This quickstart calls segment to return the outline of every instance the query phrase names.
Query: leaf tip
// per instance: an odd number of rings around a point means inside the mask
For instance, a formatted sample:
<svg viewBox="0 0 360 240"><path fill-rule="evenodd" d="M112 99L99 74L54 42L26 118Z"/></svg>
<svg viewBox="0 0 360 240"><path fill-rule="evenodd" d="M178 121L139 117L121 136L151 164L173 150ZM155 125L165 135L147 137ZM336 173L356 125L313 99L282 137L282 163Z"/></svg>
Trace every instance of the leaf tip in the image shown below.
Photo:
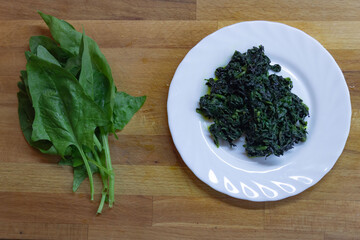
<svg viewBox="0 0 360 240"><path fill-rule="evenodd" d="M52 20L52 16L50 15L48 15L40 11L37 11L38 13L47 25L48 25L50 24Z"/></svg>
<svg viewBox="0 0 360 240"><path fill-rule="evenodd" d="M37 13L43 18L47 15L45 14L39 10L37 10Z"/></svg>

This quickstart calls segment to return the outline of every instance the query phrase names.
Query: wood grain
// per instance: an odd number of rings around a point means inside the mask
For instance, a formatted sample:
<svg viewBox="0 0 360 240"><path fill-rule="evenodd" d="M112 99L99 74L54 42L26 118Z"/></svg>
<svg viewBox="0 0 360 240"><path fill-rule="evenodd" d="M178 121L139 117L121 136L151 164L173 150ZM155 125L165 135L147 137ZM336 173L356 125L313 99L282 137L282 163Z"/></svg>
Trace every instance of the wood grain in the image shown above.
<svg viewBox="0 0 360 240"><path fill-rule="evenodd" d="M105 239L119 239L123 240L134 239L144 240L148 239L167 240L171 239L190 240L215 240L219 239L230 240L236 239L247 240L296 240L300 239L305 240L324 240L323 233L315 232L284 231L274 230L264 230L260 231L258 230L238 229L223 227L210 227L196 226L197 225L189 227L159 227L155 226L151 227L121 227L107 226L103 227L95 226L89 226L89 230L88 235L90 240L96 240L101 237L105 237Z"/></svg>
<svg viewBox="0 0 360 240"><path fill-rule="evenodd" d="M66 19L96 19L139 20L149 20L153 19L162 20L166 20L170 19L177 20L185 20L189 19L194 20L196 16L196 0L184 0L180 1L162 0L149 1L145 0L139 0L135 1L129 0L116 0L118 1L108 0L97 1L95 0L85 0L73 1L69 0L59 1L47 1L36 0L32 1L20 0L16 0L16 4L10 2L5 0L1 0L0 19L12 20L25 19L37 19L38 17L36 10Z"/></svg>
<svg viewBox="0 0 360 240"><path fill-rule="evenodd" d="M325 48L330 49L360 49L359 43L360 32L353 30L360 27L360 21L296 21L277 21L299 29L305 32L311 36L316 36L316 40L318 40ZM238 22L240 21L219 21L218 28L221 28ZM346 39L346 41L343 40Z"/></svg>
<svg viewBox="0 0 360 240"><path fill-rule="evenodd" d="M57 239L80 240L84 240L88 239L88 225L84 224L62 224L40 223L18 223L0 222L0 239L41 239L48 240Z"/></svg>
<svg viewBox="0 0 360 240"><path fill-rule="evenodd" d="M0 208L0 222L17 223L42 223L61 224L65 223L69 224L94 225L115 225L138 226L151 226L152 222L152 197L138 196L118 196L116 199L116 207L109 209L104 208L104 218L102 215L96 216L96 212L100 195L96 196L93 203L91 202L88 194L75 194L68 191L62 194L56 193L38 193L34 192L28 193L12 192L0 193L0 201L6 208Z"/></svg>
<svg viewBox="0 0 360 240"><path fill-rule="evenodd" d="M325 21L340 20L344 21L355 20L359 20L360 18L359 12L360 4L358 1L333 1L321 0L317 1L307 0L302 1L290 0L284 0L276 1L268 0L262 1L230 0L209 1L205 0L198 0L197 5L197 18L203 20L203 19L212 20L235 20L239 21L254 20L270 20L274 21L285 20L299 20L314 21L318 20Z"/></svg>
<svg viewBox="0 0 360 240"><path fill-rule="evenodd" d="M196 178L187 167L169 166L114 165L114 170L116 175L115 186L116 193L122 195L170 196L218 196L221 194L214 191L198 180ZM64 166L59 166L54 163L45 162L45 159L39 159L34 163L22 163L21 171L19 168L19 163L6 162L0 163L0 183L1 187L0 192L25 192L48 193L68 193L72 188L72 172L70 167ZM95 192L101 194L101 180L97 176L94 180L95 184ZM88 182L84 182L76 193L88 193L89 189ZM20 172L28 173L21 176Z"/></svg>
<svg viewBox="0 0 360 240"><path fill-rule="evenodd" d="M345 240L356 240L358 238L357 235L354 234L350 232L327 232L326 234L325 232L324 240L340 240L338 239Z"/></svg>
<svg viewBox="0 0 360 240"><path fill-rule="evenodd" d="M307 231L323 231L346 232L359 232L360 218L358 217L360 212L360 201L313 200L297 200L295 201L285 200L279 203L271 202L266 203L265 220L266 229L273 229Z"/></svg>
<svg viewBox="0 0 360 240"><path fill-rule="evenodd" d="M217 21L188 21L184 20L178 21L129 21L99 20L70 20L69 22L80 31L84 26L87 35L95 39L101 48L110 47L135 47L158 48L190 48L203 38L217 29ZM31 36L38 35L50 35L46 25L39 17L38 20L14 20L8 21L0 20L1 27L0 34L0 47L28 47L28 41Z"/></svg>
<svg viewBox="0 0 360 240"><path fill-rule="evenodd" d="M10 1L0 0L0 137L0 225L0 239L195 239L229 239L274 240L303 239L336 240L359 239L360 213L360 28L360 1L319 0L291 1L183 0L120 0L32 1L18 0ZM174 145L168 128L166 106L169 85L178 65L190 49L206 36L220 28L237 22L250 20L270 20L284 23L302 30L318 40L331 54L342 69L350 91L352 108L351 130L345 149L332 170L318 183L301 194L278 202L256 203L231 198L215 191L202 182L186 167ZM19 71L25 68L24 51L28 49L28 39L34 35L49 35L49 32L35 10L40 10L67 20L79 30L84 27L87 34L96 40L109 62L118 89L137 96L147 95L146 104L119 135L119 140L110 137L110 149L116 175L116 201L113 209L106 208L101 216L95 216L101 189L100 177L95 176L95 202L90 202L88 181L84 182L76 193L72 193L72 168L57 165L58 157L43 155L29 146L24 139L19 127L16 96Z"/></svg>
<svg viewBox="0 0 360 240"><path fill-rule="evenodd" d="M222 198L205 198L183 197L155 197L153 205L153 226L167 226L176 227L191 226L212 227L221 226L233 228L256 229L264 229L264 203L253 203L246 201L240 201L236 199ZM222 222L218 222L220 218ZM196 211L191 210L196 209Z"/></svg>

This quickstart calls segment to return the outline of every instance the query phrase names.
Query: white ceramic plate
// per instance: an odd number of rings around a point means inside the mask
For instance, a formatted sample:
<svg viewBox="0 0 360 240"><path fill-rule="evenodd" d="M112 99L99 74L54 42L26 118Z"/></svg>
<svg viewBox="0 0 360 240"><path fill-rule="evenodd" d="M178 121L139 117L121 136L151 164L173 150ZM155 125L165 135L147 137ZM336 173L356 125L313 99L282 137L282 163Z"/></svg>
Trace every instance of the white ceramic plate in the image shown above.
<svg viewBox="0 0 360 240"><path fill-rule="evenodd" d="M184 161L196 176L213 188L232 197L254 201L268 201L279 200L299 193L318 182L333 166L342 152L349 134L351 115L351 109L349 92L343 74L333 58L320 43L302 31L280 23L261 21L254 21L235 24L221 29L209 35L192 48L178 67L170 86L167 105L169 126L175 145ZM308 120L308 138L306 142L297 145L280 157L271 156L267 158L250 158L246 156L245 151L240 140L235 148L231 148L225 143L220 148L216 147L207 129L212 122L208 122L194 110L198 107L199 98L205 94L207 90L204 79L214 77L214 72L217 67L226 65L229 61L235 50L244 52L248 49L262 44L265 49L265 53L273 62L281 65L282 70L279 74L292 79L294 87L292 91L300 97L309 106L310 114Z"/></svg>

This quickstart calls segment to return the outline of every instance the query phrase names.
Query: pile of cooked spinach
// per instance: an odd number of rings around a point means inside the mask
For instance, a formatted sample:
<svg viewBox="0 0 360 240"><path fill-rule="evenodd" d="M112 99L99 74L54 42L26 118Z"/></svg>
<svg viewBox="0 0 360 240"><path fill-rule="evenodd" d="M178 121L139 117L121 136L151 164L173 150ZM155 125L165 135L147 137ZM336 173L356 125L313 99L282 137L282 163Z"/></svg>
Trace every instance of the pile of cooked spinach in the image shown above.
<svg viewBox="0 0 360 240"><path fill-rule="evenodd" d="M114 202L114 172L111 162L108 140L109 134L115 134L115 130L122 130L132 117L143 105L146 97L134 97L122 92L118 92L115 86L110 67L95 41L86 35L75 30L73 26L66 22L49 15L38 12L50 29L53 39L45 36L34 36L29 39L30 51L24 52L27 60L26 70L21 71L21 80L18 84L18 110L20 125L26 139L29 144L44 153L60 155L62 159L59 164L72 166L74 172L73 191L76 191L83 180L89 178L91 198L92 201L94 194L93 173L100 173L103 185L101 201L97 212L100 214L106 201L111 208Z"/></svg>
<svg viewBox="0 0 360 240"><path fill-rule="evenodd" d="M309 116L309 109L298 96L290 92L293 86L290 78L285 78L275 74L269 74L269 70L276 72L282 71L279 64L270 65L270 59L265 55L263 46L259 46L248 50L245 53L235 52L227 66L217 68L215 72L215 78L206 79L206 84L209 88L209 93L200 98L198 112L215 122L208 128L213 138L216 145L219 146L219 140L226 140L231 146L235 146L234 141L244 135L246 143L244 146L248 155L252 157L259 156L269 156L273 154L277 156L283 155L286 150L292 149L295 143L306 141L307 129L307 123L304 118Z"/></svg>

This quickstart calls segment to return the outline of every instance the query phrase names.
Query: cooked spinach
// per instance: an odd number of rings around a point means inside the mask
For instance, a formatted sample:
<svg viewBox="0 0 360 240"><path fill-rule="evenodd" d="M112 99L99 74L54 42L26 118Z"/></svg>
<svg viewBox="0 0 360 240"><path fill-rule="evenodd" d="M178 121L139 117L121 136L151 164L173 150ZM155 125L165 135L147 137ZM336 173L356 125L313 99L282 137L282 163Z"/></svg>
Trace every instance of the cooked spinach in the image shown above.
<svg viewBox="0 0 360 240"><path fill-rule="evenodd" d="M26 140L33 147L39 149L42 153L61 155L61 160L59 164L72 166L74 170L73 191L77 190L83 180L89 177L91 198L93 200L94 193L93 174L99 172L103 183L102 196L97 213L101 213L106 200L112 208L114 201L114 172L112 167L108 142L108 136L118 130L122 130L132 117L144 104L146 97L135 97L116 90L110 67L95 41L86 35L75 30L73 26L66 22L49 15L39 13L50 29L53 39L43 36L35 36L30 38L30 51L24 52L27 59L26 71L21 71L21 80L18 84L19 89L18 96L18 110L20 125Z"/></svg>
<svg viewBox="0 0 360 240"><path fill-rule="evenodd" d="M207 79L206 85L209 87L209 93L201 97L199 103L199 107L195 110L207 118L211 119L215 122L210 126L209 130L213 138L216 145L219 146L219 140L226 140L231 146L235 146L234 141L244 135L246 143L244 146L248 155L252 157L259 156L269 156L273 154L277 156L283 155L286 150L292 149L295 143L306 141L307 131L307 123L305 119L309 114L309 109L298 96L291 92L293 86L290 78L284 78L276 74L269 74L270 70L274 72L280 72L282 68L278 64L270 65L270 59L265 55L263 46L259 46L248 50L244 54L236 51L227 65L216 69L214 78Z"/></svg>

